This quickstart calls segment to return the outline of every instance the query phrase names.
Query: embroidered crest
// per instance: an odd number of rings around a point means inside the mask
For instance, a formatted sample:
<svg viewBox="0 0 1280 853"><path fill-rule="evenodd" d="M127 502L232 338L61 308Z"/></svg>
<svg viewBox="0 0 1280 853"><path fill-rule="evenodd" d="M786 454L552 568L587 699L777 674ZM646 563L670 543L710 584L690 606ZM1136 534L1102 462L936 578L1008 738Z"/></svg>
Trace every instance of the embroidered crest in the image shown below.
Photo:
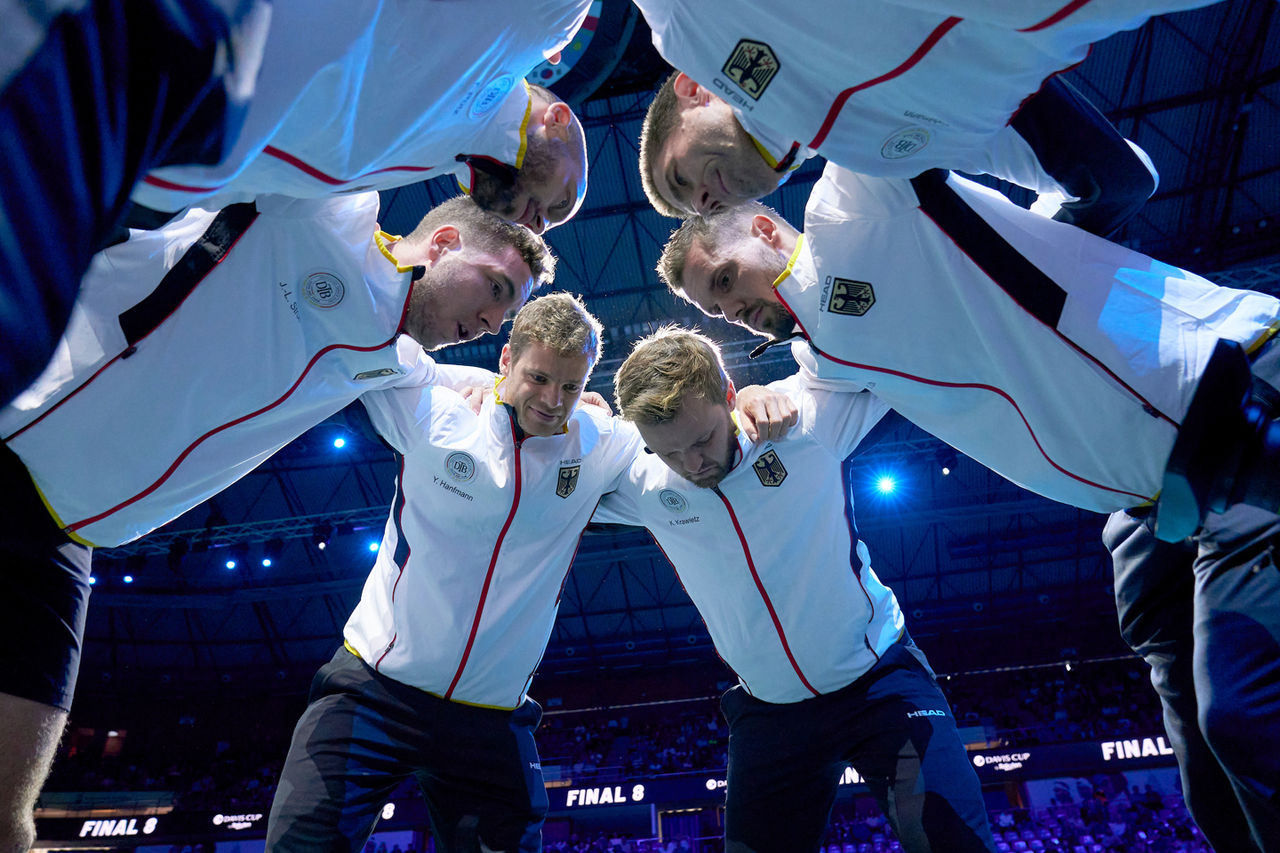
<svg viewBox="0 0 1280 853"><path fill-rule="evenodd" d="M866 314L875 303L874 289L870 283L835 277L832 281L827 310L833 313L851 316L861 316Z"/></svg>
<svg viewBox="0 0 1280 853"><path fill-rule="evenodd" d="M304 279L302 289L305 297L309 303L319 308L326 309L335 307L343 300L345 293L345 287L341 279L333 273L320 271L311 273Z"/></svg>
<svg viewBox="0 0 1280 853"><path fill-rule="evenodd" d="M659 495L659 499L665 508L675 513L684 513L687 509L687 500L677 491L669 489L663 489Z"/></svg>
<svg viewBox="0 0 1280 853"><path fill-rule="evenodd" d="M738 43L733 52L722 68L722 73L741 88L743 92L753 99L758 100L764 93L770 83L780 69L780 62L770 47L762 42L742 38Z"/></svg>
<svg viewBox="0 0 1280 853"><path fill-rule="evenodd" d="M786 479L787 472L774 450L770 449L761 455L752 466L763 486L770 487L777 487Z"/></svg>
<svg viewBox="0 0 1280 853"><path fill-rule="evenodd" d="M886 159L893 160L905 158L913 155L924 149L930 141L930 131L920 127L910 127L899 131L889 137L882 145L881 156Z"/></svg>
<svg viewBox="0 0 1280 853"><path fill-rule="evenodd" d="M559 474L556 489L556 494L562 498L567 498L572 494L576 487L579 477L580 469L580 465L568 466L559 468Z"/></svg>
<svg viewBox="0 0 1280 853"><path fill-rule="evenodd" d="M445 466L448 475L457 482L467 482L473 478L476 470L474 459L466 452L459 451L450 454L446 459Z"/></svg>

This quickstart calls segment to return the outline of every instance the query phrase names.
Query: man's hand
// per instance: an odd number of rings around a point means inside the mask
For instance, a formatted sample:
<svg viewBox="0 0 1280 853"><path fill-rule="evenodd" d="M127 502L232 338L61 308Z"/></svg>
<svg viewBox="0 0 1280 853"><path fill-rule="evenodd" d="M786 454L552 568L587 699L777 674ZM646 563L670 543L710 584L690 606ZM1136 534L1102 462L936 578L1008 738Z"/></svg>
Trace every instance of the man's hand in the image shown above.
<svg viewBox="0 0 1280 853"><path fill-rule="evenodd" d="M584 391L579 398L579 404L594 406L603 410L612 417L613 412L606 398L597 392L591 391Z"/></svg>
<svg viewBox="0 0 1280 853"><path fill-rule="evenodd" d="M491 383L488 385L481 385L469 386L458 391L461 395L465 402L469 404L474 413L479 414L486 398L493 393L493 387Z"/></svg>
<svg viewBox="0 0 1280 853"><path fill-rule="evenodd" d="M774 392L763 386L754 385L746 387L737 392L736 406L744 432L752 442L778 440L784 437L798 421L798 409L794 402L786 395Z"/></svg>

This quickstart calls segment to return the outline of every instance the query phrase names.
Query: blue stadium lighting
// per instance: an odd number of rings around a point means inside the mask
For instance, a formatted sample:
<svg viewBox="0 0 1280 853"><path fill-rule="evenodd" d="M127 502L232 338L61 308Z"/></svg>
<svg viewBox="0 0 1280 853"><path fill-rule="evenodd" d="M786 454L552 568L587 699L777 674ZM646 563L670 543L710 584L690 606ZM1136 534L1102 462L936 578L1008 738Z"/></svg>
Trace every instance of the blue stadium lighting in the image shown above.
<svg viewBox="0 0 1280 853"><path fill-rule="evenodd" d="M896 479L891 475L882 475L875 481L875 486L878 493L882 495L889 495L895 492L897 485Z"/></svg>
<svg viewBox="0 0 1280 853"><path fill-rule="evenodd" d="M374 552L379 551L380 547L380 543L375 541L371 541L368 545L369 551Z"/></svg>
<svg viewBox="0 0 1280 853"><path fill-rule="evenodd" d="M340 449L346 446L346 439L341 436L338 437L334 438L333 443L334 448Z"/></svg>
<svg viewBox="0 0 1280 853"><path fill-rule="evenodd" d="M226 569L230 570L234 570L237 566L237 561L233 559L228 559L225 563Z"/></svg>
<svg viewBox="0 0 1280 853"><path fill-rule="evenodd" d="M133 583L134 579L132 575L125 574L122 579L125 584L129 584Z"/></svg>
<svg viewBox="0 0 1280 853"><path fill-rule="evenodd" d="M264 543L262 552L261 563L262 567L267 568L271 567L276 559L280 558L284 545L283 541L277 538L274 538Z"/></svg>
<svg viewBox="0 0 1280 853"><path fill-rule="evenodd" d="M98 582L96 577L91 575L89 578L89 583L90 585L94 585Z"/></svg>

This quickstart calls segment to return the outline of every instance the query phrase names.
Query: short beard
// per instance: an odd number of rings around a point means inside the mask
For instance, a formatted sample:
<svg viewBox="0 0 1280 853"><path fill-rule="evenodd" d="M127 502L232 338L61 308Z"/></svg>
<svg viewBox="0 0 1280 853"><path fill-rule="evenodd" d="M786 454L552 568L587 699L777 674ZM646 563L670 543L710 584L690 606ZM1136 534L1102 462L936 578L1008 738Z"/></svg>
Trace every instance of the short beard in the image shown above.
<svg viewBox="0 0 1280 853"><path fill-rule="evenodd" d="M435 326L433 321L437 312L441 283L441 275L434 265L427 268L425 274L413 283L407 313L402 331L416 341L427 351L435 351L453 343L452 339L448 340L440 340L441 333Z"/></svg>
<svg viewBox="0 0 1280 853"><path fill-rule="evenodd" d="M527 186L545 183L553 176L557 167L556 159L550 149L550 142L531 135L521 168L516 172L513 180L506 180L482 169L474 169L471 196L479 207L510 221L524 211L515 209L516 199L525 192Z"/></svg>
<svg viewBox="0 0 1280 853"><path fill-rule="evenodd" d="M777 189L783 176L778 174L768 163L760 153L751 137L735 118L733 125L733 149L736 153L736 166L729 178L732 184L730 191L754 200L758 200L768 195Z"/></svg>
<svg viewBox="0 0 1280 853"><path fill-rule="evenodd" d="M727 457L720 464L716 472L705 476L700 480L695 480L688 476L682 475L684 479L698 488L707 489L712 489L718 486L729 473L733 470L733 466L738 454L738 445L736 439L731 436L727 448Z"/></svg>
<svg viewBox="0 0 1280 853"><path fill-rule="evenodd" d="M777 321L772 324L771 334L774 340L782 340L788 338L794 333L796 325L796 319L791 313L778 305L775 316Z"/></svg>
<svg viewBox="0 0 1280 853"><path fill-rule="evenodd" d="M694 480L685 476L686 480L696 487L703 489L715 489L728 473L727 469L720 469L717 473L701 480Z"/></svg>
<svg viewBox="0 0 1280 853"><path fill-rule="evenodd" d="M795 330L796 320L789 310L780 301L765 303L765 313L770 318L769 327L766 331L755 333L769 336L776 341L789 337ZM768 275L772 275L775 281L785 273L790 260L781 256L776 251L760 245L758 259Z"/></svg>

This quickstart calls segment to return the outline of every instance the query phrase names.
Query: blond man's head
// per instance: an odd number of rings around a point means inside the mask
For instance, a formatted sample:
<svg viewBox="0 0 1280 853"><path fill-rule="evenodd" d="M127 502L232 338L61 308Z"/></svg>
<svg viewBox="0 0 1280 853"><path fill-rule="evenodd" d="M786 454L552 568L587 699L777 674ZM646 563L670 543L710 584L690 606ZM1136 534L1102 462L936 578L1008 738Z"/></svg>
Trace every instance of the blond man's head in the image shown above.
<svg viewBox="0 0 1280 853"><path fill-rule="evenodd" d="M670 421L679 415L683 403L691 396L718 403L726 402L732 391L732 385L725 369L720 349L715 342L700 333L673 326L668 326L637 342L615 376L615 397L621 417L639 424L652 424Z"/></svg>
<svg viewBox="0 0 1280 853"><path fill-rule="evenodd" d="M578 297L565 292L555 292L531 300L518 313L514 319L509 340L512 360L518 360L533 343L542 344L560 356L585 355L592 369L602 353L602 325L585 307Z"/></svg>
<svg viewBox="0 0 1280 853"><path fill-rule="evenodd" d="M548 436L563 432L576 407L601 350L601 326L576 297L566 293L553 293L530 301L516 316L508 344L503 348L499 364L500 381L497 387L498 401L507 405L514 413L521 428L532 436Z"/></svg>
<svg viewBox="0 0 1280 853"><path fill-rule="evenodd" d="M735 394L716 343L698 333L669 326L638 342L615 376L616 400L623 417L633 422L649 450L675 473L699 488L713 488L731 472L738 447L731 412Z"/></svg>

